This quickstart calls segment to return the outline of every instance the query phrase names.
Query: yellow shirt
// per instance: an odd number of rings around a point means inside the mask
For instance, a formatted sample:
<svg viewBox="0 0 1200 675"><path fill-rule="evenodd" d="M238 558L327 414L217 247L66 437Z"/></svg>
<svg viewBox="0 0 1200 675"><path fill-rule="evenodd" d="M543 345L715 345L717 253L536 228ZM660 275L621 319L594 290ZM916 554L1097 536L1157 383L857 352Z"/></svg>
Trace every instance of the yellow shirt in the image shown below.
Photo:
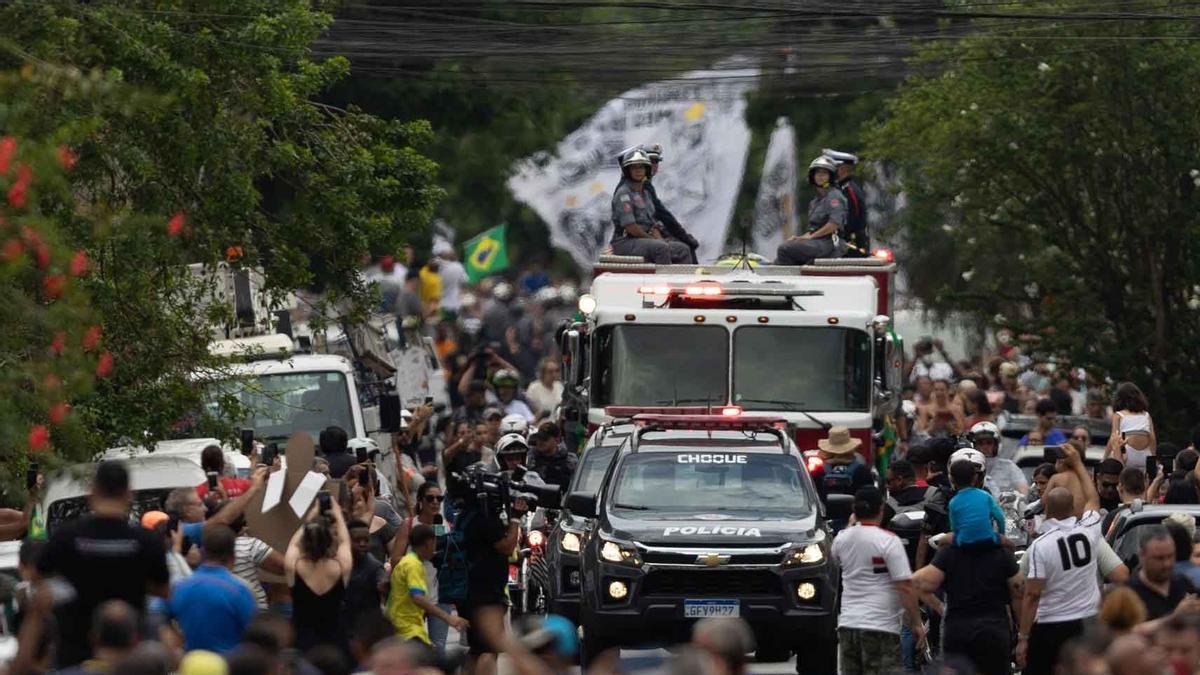
<svg viewBox="0 0 1200 675"><path fill-rule="evenodd" d="M431 270L428 266L423 266L419 272L420 284L420 296L423 306L427 308L432 304L436 307L440 306L442 290L442 284L439 272Z"/></svg>
<svg viewBox="0 0 1200 675"><path fill-rule="evenodd" d="M422 562L415 552L409 551L392 571L388 607L388 615L394 626L399 637L403 639L419 639L427 644L431 643L427 630L424 611L412 600L412 595L419 594L423 595L428 592L424 566Z"/></svg>

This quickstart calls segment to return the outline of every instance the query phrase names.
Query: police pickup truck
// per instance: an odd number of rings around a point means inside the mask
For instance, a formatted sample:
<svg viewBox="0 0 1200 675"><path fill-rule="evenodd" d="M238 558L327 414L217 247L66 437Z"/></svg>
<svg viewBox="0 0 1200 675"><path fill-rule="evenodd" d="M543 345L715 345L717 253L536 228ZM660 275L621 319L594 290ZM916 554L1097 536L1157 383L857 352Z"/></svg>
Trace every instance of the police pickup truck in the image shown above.
<svg viewBox="0 0 1200 675"><path fill-rule="evenodd" d="M572 492L566 506L574 516L595 520L579 551L582 582L580 609L585 664L608 648L673 644L687 639L692 623L705 617L740 617L753 626L760 661L782 661L795 650L803 673L828 673L836 671L836 610L840 573L830 561L831 534L826 517L848 517L851 499L832 495L828 508L845 513L827 514L783 419L741 416L738 408L726 408L718 415L636 415L632 432L625 438L597 493Z"/></svg>

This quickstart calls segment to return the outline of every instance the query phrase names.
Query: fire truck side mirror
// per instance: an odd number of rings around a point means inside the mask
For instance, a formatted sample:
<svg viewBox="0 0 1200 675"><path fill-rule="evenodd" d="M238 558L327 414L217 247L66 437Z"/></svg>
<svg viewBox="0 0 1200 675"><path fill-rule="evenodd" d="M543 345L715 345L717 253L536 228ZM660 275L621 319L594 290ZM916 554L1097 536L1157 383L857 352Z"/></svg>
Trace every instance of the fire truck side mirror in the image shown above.
<svg viewBox="0 0 1200 675"><path fill-rule="evenodd" d="M583 374L580 367L581 351L581 336L579 331L574 328L565 332L564 338L565 346L564 353L566 381L571 387L578 387L582 382Z"/></svg>
<svg viewBox="0 0 1200 675"><path fill-rule="evenodd" d="M382 431L393 433L399 432L402 424L402 406L399 394L391 393L386 393L380 396L379 401L380 426Z"/></svg>

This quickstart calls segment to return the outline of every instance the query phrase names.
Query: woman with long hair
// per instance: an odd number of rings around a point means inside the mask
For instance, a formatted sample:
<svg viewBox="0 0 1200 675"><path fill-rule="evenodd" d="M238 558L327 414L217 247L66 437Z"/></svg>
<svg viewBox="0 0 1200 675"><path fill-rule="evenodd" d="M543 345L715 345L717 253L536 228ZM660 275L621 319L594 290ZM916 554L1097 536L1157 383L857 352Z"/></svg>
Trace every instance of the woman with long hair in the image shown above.
<svg viewBox="0 0 1200 675"><path fill-rule="evenodd" d="M295 645L302 652L319 645L331 645L346 651L347 647L344 629L336 619L340 614L344 594L353 565L350 537L343 514L336 502L324 512L320 510L321 502L319 498L309 513L305 523L292 537L285 555L285 579L292 592Z"/></svg>
<svg viewBox="0 0 1200 675"><path fill-rule="evenodd" d="M1155 453L1157 442L1152 418L1149 413L1147 400L1137 385L1130 382L1123 382L1117 387L1112 406L1113 411L1111 431L1106 454L1121 460L1126 466L1146 470L1147 458Z"/></svg>
<svg viewBox="0 0 1200 675"><path fill-rule="evenodd" d="M988 399L987 395L982 389L976 388L966 392L964 399L967 413L967 417L964 427L970 429L980 422L989 421L994 421L994 417L992 406Z"/></svg>

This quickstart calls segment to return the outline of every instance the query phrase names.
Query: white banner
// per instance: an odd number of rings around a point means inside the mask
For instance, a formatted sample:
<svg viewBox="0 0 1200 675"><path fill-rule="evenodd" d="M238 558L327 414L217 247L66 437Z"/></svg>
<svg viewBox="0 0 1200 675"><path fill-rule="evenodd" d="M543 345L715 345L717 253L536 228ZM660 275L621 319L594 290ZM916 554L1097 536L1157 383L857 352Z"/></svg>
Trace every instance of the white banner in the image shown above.
<svg viewBox="0 0 1200 675"><path fill-rule="evenodd" d="M798 171L794 130L784 117L779 117L769 141L756 205L752 244L753 251L772 259L779 245L785 240L798 232L797 193Z"/></svg>
<svg viewBox="0 0 1200 675"><path fill-rule="evenodd" d="M725 248L726 231L734 209L751 135L744 120L745 96L757 83L757 69L694 71L679 78L653 83L627 92L609 102L587 122L560 142L553 154L541 153L518 163L508 185L517 199L529 205L549 226L552 244L569 252L582 269L589 270L612 238L611 197L621 177L615 155L631 145L661 143L665 157L653 182L660 199L699 242L698 258L703 262L715 259Z"/></svg>

